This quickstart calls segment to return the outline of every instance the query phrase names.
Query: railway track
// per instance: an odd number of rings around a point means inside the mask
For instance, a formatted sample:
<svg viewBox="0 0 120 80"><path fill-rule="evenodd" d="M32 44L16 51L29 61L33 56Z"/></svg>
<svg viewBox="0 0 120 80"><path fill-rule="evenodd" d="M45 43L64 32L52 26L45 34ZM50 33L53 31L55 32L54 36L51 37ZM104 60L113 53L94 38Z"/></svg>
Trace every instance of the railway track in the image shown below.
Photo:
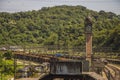
<svg viewBox="0 0 120 80"><path fill-rule="evenodd" d="M115 74L114 76L114 80L120 80L120 69L116 68L117 67L110 65L106 65L113 70L114 70Z"/></svg>
<svg viewBox="0 0 120 80"><path fill-rule="evenodd" d="M109 69L105 67L104 70L103 70L107 78L107 80L114 80L114 78L112 74L111 74Z"/></svg>
<svg viewBox="0 0 120 80"><path fill-rule="evenodd" d="M103 72L104 71L108 79L109 80L120 80L120 69L119 69L116 67L112 65L109 65L109 64L104 68ZM114 72L113 73L113 71L114 71Z"/></svg>

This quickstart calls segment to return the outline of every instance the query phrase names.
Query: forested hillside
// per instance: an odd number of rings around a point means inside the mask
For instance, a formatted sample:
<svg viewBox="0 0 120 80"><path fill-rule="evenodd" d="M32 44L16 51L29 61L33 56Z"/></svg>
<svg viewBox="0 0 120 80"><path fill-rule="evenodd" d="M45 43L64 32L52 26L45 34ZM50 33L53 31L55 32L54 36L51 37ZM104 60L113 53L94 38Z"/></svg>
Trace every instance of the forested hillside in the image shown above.
<svg viewBox="0 0 120 80"><path fill-rule="evenodd" d="M62 5L64 6L58 6L49 8L45 7L40 10L36 11L35 10L26 12L10 13L1 12L0 15L0 45L44 45L57 45L59 42L59 45L76 46L84 46L85 44L84 25L84 20L87 15L90 14L93 20L93 46L96 47L103 47L101 46L107 47L111 47L116 50L120 49L120 15L117 15L111 12L107 12L103 11L98 12L90 10L85 7L81 6L68 6Z"/></svg>

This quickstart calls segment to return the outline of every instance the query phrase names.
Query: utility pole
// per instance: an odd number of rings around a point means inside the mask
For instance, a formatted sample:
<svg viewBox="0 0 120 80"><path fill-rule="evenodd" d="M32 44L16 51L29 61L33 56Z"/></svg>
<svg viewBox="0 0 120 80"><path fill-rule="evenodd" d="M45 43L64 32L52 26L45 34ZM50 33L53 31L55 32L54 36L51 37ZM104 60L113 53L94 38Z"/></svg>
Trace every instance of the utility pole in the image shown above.
<svg viewBox="0 0 120 80"><path fill-rule="evenodd" d="M0 71L1 76L0 74L0 80L2 80L2 69L1 71L2 67L0 67L1 68ZM1 64L0 66L2 66Z"/></svg>
<svg viewBox="0 0 120 80"><path fill-rule="evenodd" d="M0 80L2 80L2 75L3 69L2 68L4 67L2 63L3 63L3 56L4 55L0 54L0 63L1 61L0 68Z"/></svg>
<svg viewBox="0 0 120 80"><path fill-rule="evenodd" d="M16 80L16 57L14 53L14 80Z"/></svg>

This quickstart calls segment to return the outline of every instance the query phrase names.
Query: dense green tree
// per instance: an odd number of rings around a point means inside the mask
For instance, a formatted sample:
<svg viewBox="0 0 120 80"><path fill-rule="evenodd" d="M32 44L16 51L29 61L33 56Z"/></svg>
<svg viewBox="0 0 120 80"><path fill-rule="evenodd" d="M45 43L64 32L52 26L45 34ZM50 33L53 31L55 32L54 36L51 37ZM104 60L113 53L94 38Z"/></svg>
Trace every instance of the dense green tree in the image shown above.
<svg viewBox="0 0 120 80"><path fill-rule="evenodd" d="M4 53L3 57L6 59L12 59L13 57L12 52L10 51L6 51L8 52Z"/></svg>
<svg viewBox="0 0 120 80"><path fill-rule="evenodd" d="M11 13L1 12L0 15L0 44L3 45L9 44L10 45L29 45L27 44L35 45L33 44L42 45L55 45L60 44L58 45L77 46L85 46L84 24L84 20L87 15L90 14L93 20L93 46L96 47L111 47L116 50L120 49L118 46L120 41L119 42L120 37L119 35L120 19L120 15L116 15L115 13L102 11L98 12L90 10L83 6L70 6L62 5L64 6L46 7L42 8L41 10L35 11L36 10L24 12Z"/></svg>

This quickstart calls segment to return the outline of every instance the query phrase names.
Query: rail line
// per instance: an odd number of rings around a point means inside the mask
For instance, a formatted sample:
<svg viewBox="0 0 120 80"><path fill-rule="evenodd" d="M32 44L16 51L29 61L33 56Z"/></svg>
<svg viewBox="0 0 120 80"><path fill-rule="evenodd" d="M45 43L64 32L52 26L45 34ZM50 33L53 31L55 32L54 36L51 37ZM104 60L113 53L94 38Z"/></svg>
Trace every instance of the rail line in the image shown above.
<svg viewBox="0 0 120 80"><path fill-rule="evenodd" d="M108 66L107 64L103 70L108 80L120 80L120 69L119 69L116 67L112 65L108 64Z"/></svg>
<svg viewBox="0 0 120 80"><path fill-rule="evenodd" d="M120 69L116 68L116 67L111 65L107 65L108 67L114 70L115 74L113 77L115 78L112 80L120 80Z"/></svg>
<svg viewBox="0 0 120 80"><path fill-rule="evenodd" d="M103 71L104 71L106 76L108 80L114 80L114 78L112 74L110 74L110 70L109 69L105 67Z"/></svg>

